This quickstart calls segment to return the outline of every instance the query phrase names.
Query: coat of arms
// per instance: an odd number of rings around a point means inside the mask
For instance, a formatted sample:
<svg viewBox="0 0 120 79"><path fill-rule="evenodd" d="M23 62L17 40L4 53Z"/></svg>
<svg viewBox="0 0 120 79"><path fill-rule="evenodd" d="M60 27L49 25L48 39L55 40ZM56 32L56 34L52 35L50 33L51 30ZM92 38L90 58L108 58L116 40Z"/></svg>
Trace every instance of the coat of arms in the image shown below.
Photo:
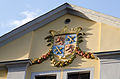
<svg viewBox="0 0 120 79"><path fill-rule="evenodd" d="M49 35L44 39L47 40L48 44L47 46L50 46L50 49L47 54L44 55L38 58L33 59L32 63L33 61L33 64L39 63L38 64L49 58L50 58L52 64L57 67L62 67L72 63L72 62L76 56L76 54L77 54L82 57L94 59L95 58L92 53L88 52L85 52L81 51L80 46L79 48L79 44L83 41L82 39L85 34L85 33L82 32L82 28L81 27L77 27L69 29L66 25L63 29L58 31L52 30L49 31L50 35Z"/></svg>
<svg viewBox="0 0 120 79"><path fill-rule="evenodd" d="M64 35L58 35L54 37L54 44L52 49L54 54L58 56L60 60L61 59L63 58L63 59L72 54L73 54L73 51L75 51L77 38L76 34L68 34Z"/></svg>

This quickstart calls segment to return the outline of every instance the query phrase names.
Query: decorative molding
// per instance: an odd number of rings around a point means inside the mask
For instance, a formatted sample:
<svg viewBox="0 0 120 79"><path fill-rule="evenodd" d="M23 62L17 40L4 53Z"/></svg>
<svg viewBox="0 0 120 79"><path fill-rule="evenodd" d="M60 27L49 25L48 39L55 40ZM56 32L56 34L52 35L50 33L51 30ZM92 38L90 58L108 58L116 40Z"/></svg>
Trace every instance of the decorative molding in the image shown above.
<svg viewBox="0 0 120 79"><path fill-rule="evenodd" d="M26 59L24 60L20 60L8 61L4 61L0 62L0 66L3 65L9 65L18 64L22 64L27 63L32 64L30 59Z"/></svg>
<svg viewBox="0 0 120 79"><path fill-rule="evenodd" d="M108 51L104 52L97 52L93 54L99 58L101 63L104 64L118 63L120 63L120 51Z"/></svg>
<svg viewBox="0 0 120 79"><path fill-rule="evenodd" d="M8 72L7 79L25 79L26 73L26 71L29 65L31 65L31 63L30 59L25 59L27 60L20 60L8 61L0 62L0 70L6 70L7 68Z"/></svg>
<svg viewBox="0 0 120 79"><path fill-rule="evenodd" d="M6 61L0 62L0 70L4 70L8 68L9 67L13 68L12 67L18 68L16 67L22 67L27 65L28 66L32 64L31 60L29 59L25 59L27 60L20 60L10 61Z"/></svg>
<svg viewBox="0 0 120 79"><path fill-rule="evenodd" d="M120 55L120 50L116 51L111 51L99 52L94 53L94 55L98 56L99 57L103 56L116 55Z"/></svg>

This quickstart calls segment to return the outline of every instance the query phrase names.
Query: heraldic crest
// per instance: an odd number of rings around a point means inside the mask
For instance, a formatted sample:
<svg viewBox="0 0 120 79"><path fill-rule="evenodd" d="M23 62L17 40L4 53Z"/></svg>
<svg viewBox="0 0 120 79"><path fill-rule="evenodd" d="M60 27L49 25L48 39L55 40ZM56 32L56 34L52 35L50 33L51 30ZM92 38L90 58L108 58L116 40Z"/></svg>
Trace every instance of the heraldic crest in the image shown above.
<svg viewBox="0 0 120 79"><path fill-rule="evenodd" d="M45 60L49 58L51 60L51 64L54 66L59 67L63 67L68 65L72 63L72 62L76 57L76 55L78 55L85 58L90 59L94 59L96 58L92 53L88 52L84 52L80 49L79 45L82 41L83 43L83 38L85 34L85 33L82 32L82 27L77 27L69 29L66 25L63 29L58 31L52 30L49 31L50 35L49 34L46 38L45 36L45 40L47 40L48 44L47 46L50 46L50 50L47 52L49 53L47 53L42 56L41 57L32 59L32 63L35 64L39 64L43 62Z"/></svg>

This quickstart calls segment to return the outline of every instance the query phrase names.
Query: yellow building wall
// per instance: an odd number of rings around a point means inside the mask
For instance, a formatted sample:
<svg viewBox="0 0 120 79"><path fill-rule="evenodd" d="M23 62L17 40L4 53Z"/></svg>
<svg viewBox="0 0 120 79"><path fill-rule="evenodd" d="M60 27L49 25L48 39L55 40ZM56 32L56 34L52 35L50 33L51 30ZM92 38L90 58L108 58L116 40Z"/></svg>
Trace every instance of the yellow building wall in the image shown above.
<svg viewBox="0 0 120 79"><path fill-rule="evenodd" d="M84 51L97 52L104 51L108 51L119 50L120 45L119 43L120 37L119 32L120 34L120 28L119 28L105 24L92 21L82 18L68 14L65 15L48 24L38 29L27 34L1 47L0 48L0 61L6 61L19 60L26 59L37 58L47 52L48 52L49 48L49 47L45 46L47 45L47 43L44 39L48 34L49 36L49 30L59 30L63 28L64 26L68 26L70 28L77 27L81 26L83 28L83 32L87 33L83 40L84 42L80 44L80 48ZM28 68L27 72L26 79L30 79L31 75L31 72L40 72L60 70L62 71L65 69L73 69L78 68L76 69L83 68L94 68L94 79L99 79L100 69L100 64L99 60L83 59L80 58L82 57L77 57L73 62L73 63L66 67L62 68L58 68L50 66L50 60L48 60L40 64L33 65ZM67 18L71 19L71 22L68 24L64 24L65 19L69 19ZM1 70L0 73L2 72Z"/></svg>
<svg viewBox="0 0 120 79"><path fill-rule="evenodd" d="M7 70L0 70L0 79L7 79Z"/></svg>
<svg viewBox="0 0 120 79"><path fill-rule="evenodd" d="M26 79L30 79L31 77L31 73L34 72L43 72L54 71L58 71L58 70L62 72L66 69L73 69L88 68L93 68L94 70L94 79L101 79L99 78L100 70L100 61L98 60L92 59L88 59L82 58L79 56L77 56L73 62L71 62L73 63L68 66L60 68L62 67L55 67L51 65L50 60L47 60L40 64L33 65L29 67L27 72ZM61 78L59 79L65 79L63 78L62 77L63 74L61 72Z"/></svg>
<svg viewBox="0 0 120 79"><path fill-rule="evenodd" d="M49 47L46 46L47 44L46 40L43 39L48 35L49 35L49 30L58 30L63 29L64 26L68 26L70 28L77 27L81 26L83 28L83 32L85 32L87 34L84 39L84 42L80 44L81 49L84 51L99 51L100 49L100 44L99 42L100 34L99 32L101 27L100 25L102 24L92 21L88 20L75 16L67 14L63 16L48 24L34 31L33 32L33 39L31 48L29 58L39 58L37 57L41 56L47 52L48 52L49 48ZM50 65L50 60L48 60L44 62L41 64L33 65L29 67L27 74L26 79L30 79L31 72L39 72L54 71L59 70L63 71L65 69L73 69L78 68L76 69L83 68L94 68L94 79L99 79L99 60L94 60L88 59L90 60L85 59L81 59L81 57L77 57L73 62L73 63L66 67L60 68L54 67ZM64 24L65 19L67 19L67 18L71 19L71 21L68 25Z"/></svg>
<svg viewBox="0 0 120 79"><path fill-rule="evenodd" d="M20 60L24 59L28 59L30 47L31 45L30 46L31 42L31 39L32 33L29 33L21 37L20 38L8 43L9 44L3 45L5 46L0 47L0 62L5 61Z"/></svg>
<svg viewBox="0 0 120 79"><path fill-rule="evenodd" d="M105 24L101 23L101 27L102 25L101 30L101 37L100 50L103 51L113 51L120 50L120 27L116 27Z"/></svg>
<svg viewBox="0 0 120 79"><path fill-rule="evenodd" d="M49 30L58 30L63 29L64 26L68 26L70 28L77 27L81 26L83 29L83 30L87 35L86 34L83 44L82 42L80 46L82 50L87 51L99 51L99 36L100 38L99 30L100 24L95 22L91 21L75 16L67 14L68 15L65 15L50 23L40 28L35 31L34 32L33 38L32 45L30 52L30 58L32 58L40 56L45 53L49 50L49 47L46 46L47 44L46 40L43 39L48 35L49 35ZM67 18L71 19L71 22L70 23L66 25L67 24L64 24L65 19L67 19Z"/></svg>

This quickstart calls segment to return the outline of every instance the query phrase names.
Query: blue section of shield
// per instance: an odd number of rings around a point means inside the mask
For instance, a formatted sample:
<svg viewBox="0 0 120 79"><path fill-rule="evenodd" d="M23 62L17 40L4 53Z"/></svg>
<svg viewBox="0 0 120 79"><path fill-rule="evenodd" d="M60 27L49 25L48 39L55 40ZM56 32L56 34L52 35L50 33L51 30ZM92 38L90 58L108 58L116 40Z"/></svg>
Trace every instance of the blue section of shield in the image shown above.
<svg viewBox="0 0 120 79"><path fill-rule="evenodd" d="M77 35L76 34L73 34L69 35L65 35L65 39L64 43L65 41L64 45L54 45L52 48L54 54L61 57L64 57L65 53L65 46L69 44L75 44L77 40Z"/></svg>
<svg viewBox="0 0 120 79"><path fill-rule="evenodd" d="M53 47L52 50L53 48L53 53L56 55L63 57L64 55L64 45L56 45L58 46L53 46Z"/></svg>
<svg viewBox="0 0 120 79"><path fill-rule="evenodd" d="M77 40L77 35L75 34L71 34L73 35L65 35L65 45L70 44L75 44Z"/></svg>

